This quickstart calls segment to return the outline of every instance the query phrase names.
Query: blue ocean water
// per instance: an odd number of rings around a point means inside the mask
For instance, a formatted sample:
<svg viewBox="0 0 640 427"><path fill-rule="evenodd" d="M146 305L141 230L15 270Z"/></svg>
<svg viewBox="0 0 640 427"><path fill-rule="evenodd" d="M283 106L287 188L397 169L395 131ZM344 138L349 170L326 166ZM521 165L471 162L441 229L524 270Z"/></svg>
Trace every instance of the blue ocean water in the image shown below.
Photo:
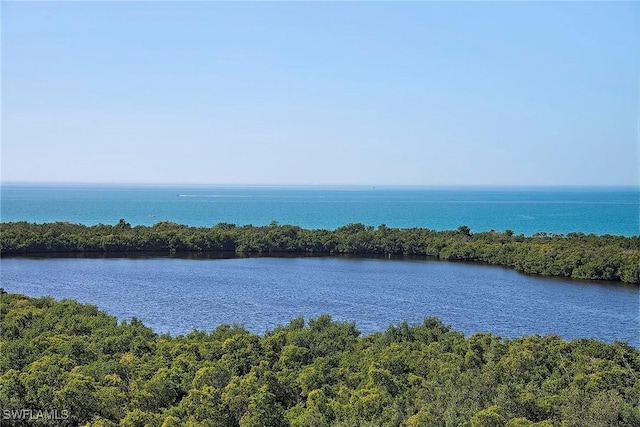
<svg viewBox="0 0 640 427"><path fill-rule="evenodd" d="M437 230L454 229L461 225L468 225L473 231L510 230L528 235L538 232L564 233L579 232L600 234L637 235L640 231L640 192L637 187L575 188L536 188L498 187L458 188L436 187L253 187L106 185L36 185L3 184L0 189L0 218L2 222L21 221L38 222L65 221L90 225L99 224L116 224L121 217L134 225L151 225L162 220L195 226L212 226L220 222L261 225L275 221L304 227L333 229L346 224L358 222L374 226L382 224L392 227L423 227Z"/></svg>

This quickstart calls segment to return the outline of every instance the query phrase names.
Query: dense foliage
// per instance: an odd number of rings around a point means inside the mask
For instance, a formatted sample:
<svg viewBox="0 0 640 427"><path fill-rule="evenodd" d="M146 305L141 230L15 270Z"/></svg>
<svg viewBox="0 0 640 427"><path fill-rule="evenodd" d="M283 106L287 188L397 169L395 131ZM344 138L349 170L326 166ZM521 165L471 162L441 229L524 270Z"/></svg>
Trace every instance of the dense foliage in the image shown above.
<svg viewBox="0 0 640 427"><path fill-rule="evenodd" d="M608 344L586 339L567 342L556 336L528 336L508 341L489 334L475 334L467 338L433 318L427 318L422 325L392 325L384 332L361 337L353 324L332 321L327 315L305 322L301 317L260 337L239 326L222 325L210 332L194 331L185 336L156 335L136 319L121 324L92 305L3 293L0 297L0 317L2 328L0 360L0 404L6 425L183 426L640 426L640 351L623 343ZM31 422L8 418L26 408L59 416L55 421L41 415Z"/></svg>
<svg viewBox="0 0 640 427"><path fill-rule="evenodd" d="M436 231L420 228L403 229L391 228L382 225L376 228L359 224L351 224L332 230L311 230L289 225L244 226L222 223L212 227L191 227L163 221L152 226L132 226L122 219L118 224L89 226L62 222L39 224L20 222L0 224L0 254L50 253L181 252L196 251L230 251L238 253L280 253L285 252L315 254L367 254L428 256L446 260L480 261L509 267L525 273L586 279L609 280L640 284L640 236L631 237L574 233L563 235L539 233L532 236L516 235L510 231L472 233L468 227L462 225L455 231Z"/></svg>

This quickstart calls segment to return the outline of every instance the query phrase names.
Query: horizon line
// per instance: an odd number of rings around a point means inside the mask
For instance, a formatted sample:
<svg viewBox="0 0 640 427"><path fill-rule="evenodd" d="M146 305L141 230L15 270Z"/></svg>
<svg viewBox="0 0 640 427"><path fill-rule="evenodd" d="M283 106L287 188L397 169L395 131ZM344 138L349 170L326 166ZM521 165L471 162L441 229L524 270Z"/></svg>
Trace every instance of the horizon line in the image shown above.
<svg viewBox="0 0 640 427"><path fill-rule="evenodd" d="M632 184L535 184L492 184L488 183L482 184L431 184L357 183L346 183L342 184L330 183L299 184L293 183L200 183L178 182L112 182L100 181L92 182L70 181L11 181L0 180L0 186L11 185L25 186L30 185L53 186L125 186L148 187L224 187L247 188L272 188L277 187L304 188L370 188L428 188L432 189L439 188L556 188L629 188L640 189L640 183Z"/></svg>

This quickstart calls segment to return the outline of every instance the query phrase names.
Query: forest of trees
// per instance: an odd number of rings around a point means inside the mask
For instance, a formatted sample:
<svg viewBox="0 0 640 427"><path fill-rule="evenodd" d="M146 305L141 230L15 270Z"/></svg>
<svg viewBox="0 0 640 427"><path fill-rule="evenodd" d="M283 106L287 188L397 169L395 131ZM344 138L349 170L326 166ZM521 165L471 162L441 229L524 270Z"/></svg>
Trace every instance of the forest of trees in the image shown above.
<svg viewBox="0 0 640 427"><path fill-rule="evenodd" d="M575 233L565 235L538 233L532 236L516 235L511 230L474 233L465 225L451 231L436 231L422 228L400 229L381 225L377 228L360 224L349 224L334 230L319 229L313 230L290 225L280 225L274 222L266 226L240 226L224 223L211 227L192 227L169 222L161 222L151 226L132 226L123 219L118 224L89 226L62 222L39 224L20 222L0 224L0 254L101 253L154 253L223 252L271 254L280 253L426 256L440 259L483 262L509 267L524 273L585 279L617 281L634 284L640 283L640 235L632 237Z"/></svg>
<svg viewBox="0 0 640 427"><path fill-rule="evenodd" d="M56 301L50 297L34 298L0 291L1 348L0 355L0 416L2 425L183 426L470 426L640 426L640 350L623 343L605 343L587 338L568 342L556 336L527 336L508 341L484 332L465 337L434 318L426 318L421 325L402 324L388 327L385 332L361 336L353 323L335 322L327 314L308 321L298 318L259 337L236 325L221 325L212 331L195 331L181 336L158 335L135 319L121 323L92 306L69 300ZM20 419L27 411L32 420Z"/></svg>

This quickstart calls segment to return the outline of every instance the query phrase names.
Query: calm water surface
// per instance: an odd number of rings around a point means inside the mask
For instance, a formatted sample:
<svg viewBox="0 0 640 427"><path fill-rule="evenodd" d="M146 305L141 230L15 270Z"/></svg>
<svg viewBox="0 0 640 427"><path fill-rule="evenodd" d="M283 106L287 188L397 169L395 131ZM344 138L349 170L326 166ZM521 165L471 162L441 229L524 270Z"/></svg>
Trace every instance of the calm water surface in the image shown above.
<svg viewBox="0 0 640 427"><path fill-rule="evenodd" d="M251 332L262 333L299 316L310 318L329 312L335 319L353 321L362 332L383 331L389 324L402 322L420 323L425 316L436 316L465 334L486 330L506 338L529 334L558 334L567 339L589 337L607 341L622 340L640 348L640 295L637 287L526 276L504 268L450 262L415 260L352 259L323 257L319 258L248 258L205 260L165 258L133 259L41 259L7 258L0 260L2 286L8 291L35 296L51 295L56 298L70 298L93 304L122 320L137 317L157 332L186 333L193 329L210 330L222 323L243 323Z"/></svg>
<svg viewBox="0 0 640 427"><path fill-rule="evenodd" d="M577 232L601 234L636 235L640 232L640 194L637 188L559 188L555 187L529 188L461 188L439 187L427 188L399 187L251 187L163 186L61 185L14 185L2 184L1 189L1 222L17 221L40 222L65 221L89 225L117 223L121 217L134 225L151 225L159 221L169 221L195 226L212 226L220 222L264 225L273 220L306 228L321 228L332 229L346 224L359 222L373 226L384 225L403 228L421 227L439 230L455 229L461 225L468 225L473 231L504 230L508 229L528 235L538 232L566 233Z"/></svg>

